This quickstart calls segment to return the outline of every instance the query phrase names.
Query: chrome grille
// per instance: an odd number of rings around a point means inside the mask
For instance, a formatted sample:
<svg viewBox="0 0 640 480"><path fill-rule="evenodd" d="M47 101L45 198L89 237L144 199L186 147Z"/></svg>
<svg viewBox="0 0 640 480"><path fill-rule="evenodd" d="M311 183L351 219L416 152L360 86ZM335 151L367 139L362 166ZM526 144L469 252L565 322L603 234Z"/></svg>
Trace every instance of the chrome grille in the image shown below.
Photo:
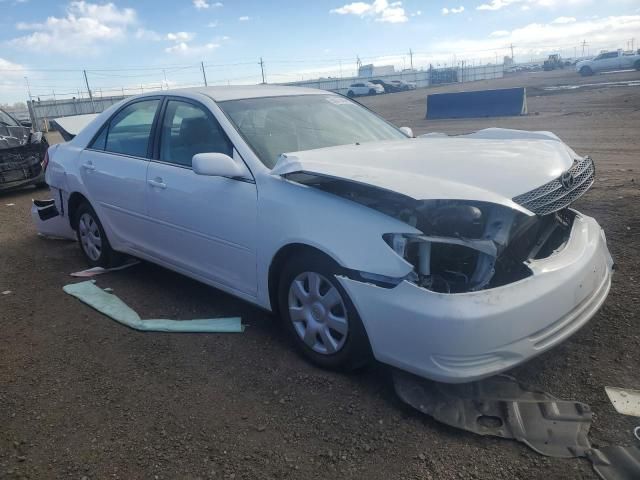
<svg viewBox="0 0 640 480"><path fill-rule="evenodd" d="M538 215L545 215L563 209L585 193L595 181L595 167L591 157L585 157L581 159L578 159L568 171L573 175L574 181L573 186L568 188L564 186L561 180L562 176L555 179L531 191L513 198L513 201L534 213Z"/></svg>

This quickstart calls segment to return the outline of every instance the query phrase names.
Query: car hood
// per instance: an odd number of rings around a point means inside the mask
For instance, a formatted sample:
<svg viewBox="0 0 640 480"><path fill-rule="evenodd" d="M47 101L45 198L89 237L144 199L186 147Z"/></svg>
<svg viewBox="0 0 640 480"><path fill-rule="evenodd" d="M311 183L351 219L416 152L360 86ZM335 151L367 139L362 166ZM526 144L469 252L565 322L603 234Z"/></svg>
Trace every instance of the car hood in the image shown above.
<svg viewBox="0 0 640 480"><path fill-rule="evenodd" d="M30 130L28 127L18 126L12 126L0 125L0 150L5 149L9 149L22 146L28 143Z"/></svg>
<svg viewBox="0 0 640 480"><path fill-rule="evenodd" d="M554 135L547 132L526 132L502 129L488 129L469 135L451 137L444 135L433 135L411 139L354 144L282 154L271 172L274 176L300 172L344 179L396 192L418 200L438 199L476 200L502 204L526 213L532 214L510 199L534 189L558 177L571 166L577 155Z"/></svg>

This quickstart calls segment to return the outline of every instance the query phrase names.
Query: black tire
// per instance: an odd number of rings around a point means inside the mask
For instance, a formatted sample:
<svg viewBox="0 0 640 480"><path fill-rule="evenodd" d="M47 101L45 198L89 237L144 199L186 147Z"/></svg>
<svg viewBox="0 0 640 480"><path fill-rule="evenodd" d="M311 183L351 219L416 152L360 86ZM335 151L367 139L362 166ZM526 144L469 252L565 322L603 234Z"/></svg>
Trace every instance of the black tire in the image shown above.
<svg viewBox="0 0 640 480"><path fill-rule="evenodd" d="M634 68L639 71L640 71L640 60L637 60L634 65Z"/></svg>
<svg viewBox="0 0 640 480"><path fill-rule="evenodd" d="M107 268L116 266L122 262L122 255L116 252L112 249L102 225L96 213L89 203L85 201L78 206L74 216L74 225L78 242L83 255L90 267L100 267ZM97 258L92 258L89 253L85 250L87 247L83 240L81 231L80 222L83 216L89 216L93 221L99 232L101 244Z"/></svg>
<svg viewBox="0 0 640 480"><path fill-rule="evenodd" d="M369 91L369 95L374 95L376 94L376 90L374 89L370 89Z"/></svg>
<svg viewBox="0 0 640 480"><path fill-rule="evenodd" d="M354 92L350 90L347 93L347 97L352 98L355 96Z"/></svg>
<svg viewBox="0 0 640 480"><path fill-rule="evenodd" d="M585 66L580 69L579 73L584 77L593 75L593 71L590 67L586 66Z"/></svg>
<svg viewBox="0 0 640 480"><path fill-rule="evenodd" d="M318 253L306 252L290 259L284 267L280 276L278 288L278 304L283 327L298 352L305 358L317 366L327 369L349 371L366 366L372 359L371 347L364 327L356 309L345 291L334 276L341 271L339 266L328 257ZM320 275L336 289L340 295L344 305L348 330L346 337L340 349L333 353L319 353L307 345L299 335L290 316L289 305L289 289L296 278L306 272L312 272Z"/></svg>

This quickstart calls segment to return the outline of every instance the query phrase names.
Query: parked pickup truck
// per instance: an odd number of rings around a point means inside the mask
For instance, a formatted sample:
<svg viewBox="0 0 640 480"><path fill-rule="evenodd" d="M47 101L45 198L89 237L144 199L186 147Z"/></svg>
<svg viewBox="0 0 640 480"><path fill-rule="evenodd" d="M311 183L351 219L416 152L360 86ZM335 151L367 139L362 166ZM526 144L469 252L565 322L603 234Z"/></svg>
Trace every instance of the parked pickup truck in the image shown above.
<svg viewBox="0 0 640 480"><path fill-rule="evenodd" d="M593 59L577 62L575 70L583 76L587 76L592 75L597 72L634 68L640 71L640 51L630 52L625 52L619 51L601 53Z"/></svg>

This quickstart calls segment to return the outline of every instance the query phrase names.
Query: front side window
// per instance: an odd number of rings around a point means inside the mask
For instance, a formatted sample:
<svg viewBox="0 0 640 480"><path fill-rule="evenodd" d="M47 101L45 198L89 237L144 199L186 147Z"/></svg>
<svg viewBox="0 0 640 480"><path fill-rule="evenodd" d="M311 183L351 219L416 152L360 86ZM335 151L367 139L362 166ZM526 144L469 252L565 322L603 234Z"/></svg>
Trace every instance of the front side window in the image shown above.
<svg viewBox="0 0 640 480"><path fill-rule="evenodd" d="M333 95L308 95L255 98L225 101L218 104L231 120L262 162L270 169L274 166L280 154L285 153L342 145L387 140L398 140L408 138L402 132L379 117L356 103L344 97Z"/></svg>
<svg viewBox="0 0 640 480"><path fill-rule="evenodd" d="M193 155L200 153L222 153L232 156L232 144L219 124L211 114L203 108L190 103L174 100L170 100L167 105L162 127L161 136L160 160L183 166L191 167Z"/></svg>
<svg viewBox="0 0 640 480"><path fill-rule="evenodd" d="M147 157L149 142L154 119L160 100L156 99L136 102L127 106L112 118L108 126L104 128L92 144L90 148L139 157Z"/></svg>
<svg viewBox="0 0 640 480"><path fill-rule="evenodd" d="M0 125L9 126L20 126L20 124L13 119L10 115L5 112L1 110L0 111Z"/></svg>

